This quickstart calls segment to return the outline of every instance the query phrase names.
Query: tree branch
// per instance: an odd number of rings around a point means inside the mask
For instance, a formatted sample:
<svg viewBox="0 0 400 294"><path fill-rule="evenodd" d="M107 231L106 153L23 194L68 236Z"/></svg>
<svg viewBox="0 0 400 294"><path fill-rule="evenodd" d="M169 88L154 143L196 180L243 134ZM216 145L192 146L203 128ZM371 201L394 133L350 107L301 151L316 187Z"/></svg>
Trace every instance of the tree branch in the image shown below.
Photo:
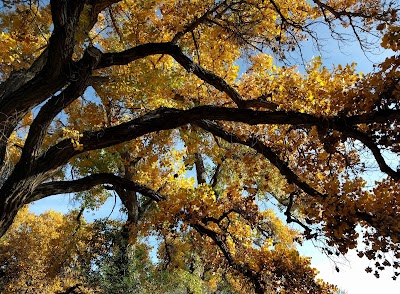
<svg viewBox="0 0 400 294"><path fill-rule="evenodd" d="M267 146L261 141L254 137L246 139L242 139L233 133L226 131L216 123L205 120L194 123L203 129L208 131L217 136L231 143L238 143L249 147L255 150L269 160L280 172L284 176L285 176L289 184L295 184L305 192L310 195L313 196L324 198L327 196L319 192L313 188L308 184L304 182L289 168L288 164L279 157L271 148Z"/></svg>
<svg viewBox="0 0 400 294"><path fill-rule="evenodd" d="M388 122L389 121L400 120L400 110L389 109L374 111L358 115L355 115L347 117L341 117L337 118L337 125L339 125L343 123L347 126L351 126L359 124L382 123Z"/></svg>
<svg viewBox="0 0 400 294"><path fill-rule="evenodd" d="M316 236L315 234L311 234L311 229L292 215L291 210L293 206L294 198L294 196L298 193L296 192L292 192L289 196L289 200L288 204L284 213L286 216L286 221L288 224L293 222L298 224L299 225L304 229L306 238L309 239L314 238L312 237Z"/></svg>
<svg viewBox="0 0 400 294"><path fill-rule="evenodd" d="M96 68L99 69L104 68L116 65L125 65L136 60L152 55L161 54L169 54L176 48L180 48L176 45L172 45L171 43L147 43L119 52L107 53L103 53L101 60Z"/></svg>
<svg viewBox="0 0 400 294"><path fill-rule="evenodd" d="M108 7L116 3L121 2L121 0L89 0L89 4L94 7L93 12L96 16L96 21L97 19L97 14L104 10Z"/></svg>
<svg viewBox="0 0 400 294"><path fill-rule="evenodd" d="M194 74L199 78L219 90L227 94L239 108L246 108L246 103L238 92L223 79L212 72L205 69L193 61L183 53L179 46L169 43L149 43L147 44L143 44L127 50L115 53L104 53L102 58L98 66L100 68L108 67L114 65L124 65L141 58L152 55L159 54L166 54L172 57L184 68L190 73Z"/></svg>
<svg viewBox="0 0 400 294"><path fill-rule="evenodd" d="M344 135L351 138L358 140L366 146L372 153L375 159L379 166L380 170L384 173L385 173L391 177L396 181L400 181L400 171L396 171L391 168L386 162L381 153L381 151L379 148L368 135L351 127L349 127L342 130Z"/></svg>
<svg viewBox="0 0 400 294"><path fill-rule="evenodd" d="M150 189L145 186L124 178L122 178L110 173L101 173L95 174L76 180L48 182L40 185L35 189L30 197L25 201L28 203L53 195L71 193L79 192L88 190L97 185L111 184L115 189L118 187L128 190L137 192L157 202L165 199L162 195L155 191Z"/></svg>
<svg viewBox="0 0 400 294"><path fill-rule="evenodd" d="M52 18L54 27L53 32L49 40L48 53L49 51L48 58L45 68L48 77L55 77L59 75L64 68L62 67L71 60L75 43L75 34L78 27L81 13L87 1L77 0L62 1L56 0L51 0L50 3Z"/></svg>
<svg viewBox="0 0 400 294"><path fill-rule="evenodd" d="M342 20L342 17L345 16L349 18L350 19L354 17L359 17L365 19L375 19L383 21L386 21L392 11L398 11L395 9L382 10L382 12L377 14L373 13L369 14L365 12L360 12L341 10L337 10L333 7L329 5L318 0L312 0L321 10L325 11L325 10L330 12L336 19Z"/></svg>
<svg viewBox="0 0 400 294"><path fill-rule="evenodd" d="M66 139L53 146L41 157L37 161L37 167L29 174L32 175L45 172L59 167L67 163L70 158L87 151L109 147L121 143L126 142L144 135L157 131L172 129L191 123L198 124L201 120L203 127L210 127L211 131L214 127L211 122L206 122L203 120L219 120L241 122L251 125L262 124L287 124L308 127L314 125L329 125L330 128L335 128L339 129L344 126L350 126L353 117L338 119L334 119L330 120L303 113L279 111L259 111L248 109L229 108L209 106L201 106L186 110L182 110L170 108L163 108L147 113L141 117L119 125L92 132L83 132L80 142L83 146L81 150L75 149L70 139ZM256 146L267 153L272 151L252 137L251 142L243 142L249 146ZM270 154L272 160L278 165L282 164L274 155ZM354 121L357 123L364 123L360 118ZM365 117L366 120L371 121L372 117ZM219 127L213 131L220 133ZM242 143L241 139L237 138L238 143ZM220 134L225 137L225 131ZM308 191L313 195L315 191ZM281 169L287 168L282 165ZM230 141L227 136L225 140ZM296 180L293 175L292 180Z"/></svg>
<svg viewBox="0 0 400 294"><path fill-rule="evenodd" d="M171 41L172 44L176 44L180 38L181 38L186 34L194 31L198 26L207 21L208 16L212 14L218 10L218 9L224 5L226 5L226 1L223 1L214 7L209 9L199 17L198 18L196 17L192 22L185 26L183 30L176 33L172 40ZM226 6L224 10L223 11L218 14L220 14L224 13L227 10L229 6Z"/></svg>
<svg viewBox="0 0 400 294"><path fill-rule="evenodd" d="M89 47L86 51L82 59L76 64L78 79L70 84L67 88L58 95L51 98L41 109L29 128L29 132L24 146L20 162L28 167L32 160L36 158L40 149L42 141L47 132L47 129L57 114L80 96L82 95L87 86L88 80L92 73L93 69L100 60L101 51L94 47Z"/></svg>
<svg viewBox="0 0 400 294"><path fill-rule="evenodd" d="M237 263L234 259L229 250L227 246L219 234L199 224L195 224L191 226L202 236L207 236L212 239L219 248L227 261L229 265L249 279L254 286L256 294L264 293L263 281L259 277L258 273L253 271L247 266L241 263Z"/></svg>
<svg viewBox="0 0 400 294"><path fill-rule="evenodd" d="M37 161L37 167L31 171L30 175L41 173L57 168L67 163L70 158L87 151L104 148L131 140L152 132L164 130L172 129L204 119L232 121L242 122L250 124L299 124L303 125L307 123L311 125L323 122L323 120L307 114L298 113L258 111L247 109L242 109L206 106L202 106L186 110L163 108L150 112L137 119L112 127L93 132L84 132L79 141L83 146L81 150L75 149L70 139L66 139L61 141L52 147L41 157Z"/></svg>

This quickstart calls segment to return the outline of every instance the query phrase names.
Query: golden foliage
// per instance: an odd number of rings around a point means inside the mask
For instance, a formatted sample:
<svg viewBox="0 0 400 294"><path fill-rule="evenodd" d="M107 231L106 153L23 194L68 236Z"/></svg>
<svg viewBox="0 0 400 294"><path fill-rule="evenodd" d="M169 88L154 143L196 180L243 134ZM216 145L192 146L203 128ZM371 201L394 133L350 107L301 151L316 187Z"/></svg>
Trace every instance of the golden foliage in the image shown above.
<svg viewBox="0 0 400 294"><path fill-rule="evenodd" d="M164 197L161 201L148 201L144 192L108 183L76 196L86 207L99 208L114 189L120 197L128 216L132 243L144 237L159 236L159 263L174 272L184 281L214 290L226 284L237 292L252 293L259 283L265 292L280 289L281 293L333 293L335 287L315 279L317 271L311 267L309 259L299 256L296 250L296 240L321 236L330 250L343 254L356 247L361 232L365 246L358 255L383 261L377 268L393 265L383 255L393 251L396 262L400 258L399 181L390 176L376 182L370 189L362 176L366 170L360 144L369 147L376 159L380 150L400 151L398 118L386 121L356 123L350 122L379 112L392 114L399 111L400 28L397 9L378 0L316 1L299 0L247 1L179 0L127 0L114 2L99 12L96 7L106 1L83 6L74 32L72 61L62 70L69 71L65 84L49 95L48 100L63 99L66 89L80 82L74 68L91 45L106 53L123 52L125 57L136 50L139 57L132 62L110 62L112 66L95 68L82 84L88 89L54 116L37 154L44 154L58 143L71 146L74 152L67 164L39 174L28 174L31 178L43 176L43 184L53 179L109 173L156 191ZM9 274L2 283L4 293L41 288L41 293L53 293L84 282L74 269L86 246L90 246L95 230L91 224L83 224L77 229L76 213L62 215L52 211L36 216L24 208L0 243L0 259ZM14 6L7 4L0 14L0 71L2 80L29 68L55 35L50 4L29 7L22 2ZM312 26L323 21L332 29L339 24L354 30L356 40L362 41L359 30L379 38L381 47L395 52L369 73L357 72L355 63L326 67L321 57L312 58L303 69L295 65L281 66L282 62L308 38L317 38ZM150 126L148 132L127 142L116 133L107 148L87 147L84 142L102 142L103 131L118 130L134 121L129 127L132 132L149 122L138 118L158 117L167 108L187 110L208 105L210 110L224 107L235 110L241 107L232 93L241 97L243 104L255 115L306 118L300 123L247 124L242 116L238 121L209 120L219 128L219 132L209 132L199 126L203 118L195 117L190 123L171 130ZM17 128L7 138L7 159L13 167L18 165L30 127L38 111L28 108ZM179 46L181 52L145 55L139 46L159 43ZM290 221L299 224L298 231L290 228L270 209L275 204ZM240 75L240 67L246 62L247 71ZM192 263L199 267L191 272L189 267Z"/></svg>

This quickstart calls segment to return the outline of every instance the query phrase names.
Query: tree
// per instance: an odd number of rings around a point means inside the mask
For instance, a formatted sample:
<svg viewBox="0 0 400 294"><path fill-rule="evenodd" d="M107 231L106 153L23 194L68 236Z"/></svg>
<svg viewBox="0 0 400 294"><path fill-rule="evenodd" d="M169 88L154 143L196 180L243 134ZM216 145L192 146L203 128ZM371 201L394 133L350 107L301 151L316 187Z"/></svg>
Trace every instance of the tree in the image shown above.
<svg viewBox="0 0 400 294"><path fill-rule="evenodd" d="M28 207L24 207L19 213L15 221L0 243L0 260L2 265L0 275L0 288L3 293L36 293L39 288L42 293L209 293L238 293L249 292L249 286L238 279L215 248L200 240L194 241L195 235L193 231L181 232L176 236L167 235L159 248L159 263L153 263L149 257L149 249L145 244L137 242L126 247L125 233L118 221L106 220L97 220L92 223L86 223L81 214L75 211L67 215L52 211L37 215L28 211ZM285 279L302 278L303 282L308 281L313 283L314 270L307 267L308 260L300 258L294 249L291 239L293 232L289 232L279 219L275 218L269 222L270 229L276 231L277 236L274 240L281 248L269 249L276 257L269 262L282 262L282 253L294 266L291 272L285 274ZM265 293L275 293L272 275ZM285 253L285 247L291 247L290 251ZM300 275L307 275L307 270L312 279ZM309 289L318 290L322 289L314 287ZM278 270L285 270L283 266Z"/></svg>
<svg viewBox="0 0 400 294"><path fill-rule="evenodd" d="M150 1L132 0L8 1L2 0L1 18L0 153L1 174L0 203L0 235L4 235L24 205L49 196L75 192L87 208L99 205L114 191L120 197L128 216L123 232L125 240L156 232L169 243L182 243L177 252L184 252L185 248L200 248L229 270L241 290L263 293L270 287L287 291L331 292L331 287L314 280L315 274L306 259L299 257L292 245L298 234L286 232L284 241L274 229L277 222L270 212L260 209L260 203L274 198L285 213L287 222L297 224L305 237L323 240L328 254L345 253L356 246L359 232L366 246L358 253L376 261L375 276L386 266L398 267L399 249L398 198L400 171L384 161L385 152L399 153L399 105L398 74L400 42L398 8L395 1L312 1L256 0ZM378 40L383 48L392 50L394 54L379 65L374 73L363 75L357 73L352 65L338 65L329 71L317 57L307 64L304 73L290 63L291 52L297 52L301 59L302 42L308 38L318 44L317 26L328 26L333 37L344 38L339 27L348 28L365 52ZM369 188L362 176L367 170L363 160L365 152L369 153L386 176ZM245 74L239 78L237 60L248 59L249 66ZM193 243L181 241L180 234L185 232ZM272 56L290 65L278 67ZM196 174L197 182L187 176L192 169ZM389 261L389 251L395 258Z"/></svg>
<svg viewBox="0 0 400 294"><path fill-rule="evenodd" d="M37 293L38 289L43 293L55 293L68 288L80 288L85 281L83 275L79 275L80 263L85 264L84 260L89 260L88 247L94 250L101 247L94 245L98 242L94 240L93 227L82 222L78 231L76 213L65 215L53 211L49 211L39 216L28 211L28 207L24 207L19 213L18 217L6 235L0 240L0 260L1 264L0 281L0 292L5 293ZM86 290L88 294L90 289L82 287L82 291Z"/></svg>

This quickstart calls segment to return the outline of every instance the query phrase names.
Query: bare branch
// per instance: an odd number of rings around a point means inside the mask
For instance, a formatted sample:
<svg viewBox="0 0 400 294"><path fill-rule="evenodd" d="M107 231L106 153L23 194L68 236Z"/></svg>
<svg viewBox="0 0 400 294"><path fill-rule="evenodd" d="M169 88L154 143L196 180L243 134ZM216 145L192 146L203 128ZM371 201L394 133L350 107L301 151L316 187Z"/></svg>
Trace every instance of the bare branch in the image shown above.
<svg viewBox="0 0 400 294"><path fill-rule="evenodd" d="M271 3L275 10L279 15L282 20L283 23L286 23L291 26L295 28L300 30L304 30L304 27L300 24L294 22L290 19L288 17L284 16L280 8L277 3L273 0L269 0L270 4Z"/></svg>
<svg viewBox="0 0 400 294"><path fill-rule="evenodd" d="M319 6L321 10L325 11L325 10L330 12L335 18L341 20L344 16L349 18L349 19L358 17L364 19L376 19L384 21L385 20L389 17L391 12L397 10L393 9L384 10L379 14L373 13L369 14L365 12L361 12L342 10L337 10L333 7L327 4L322 2L319 0L313 0L313 2Z"/></svg>
<svg viewBox="0 0 400 294"><path fill-rule="evenodd" d="M311 233L311 229L306 225L300 221L295 217L292 216L291 210L294 203L294 197L297 193L296 192L292 192L289 196L289 202L284 213L286 216L287 217L286 220L287 223L292 223L292 222L296 223L302 227L304 229L306 238L309 239L313 238L316 235L312 234Z"/></svg>

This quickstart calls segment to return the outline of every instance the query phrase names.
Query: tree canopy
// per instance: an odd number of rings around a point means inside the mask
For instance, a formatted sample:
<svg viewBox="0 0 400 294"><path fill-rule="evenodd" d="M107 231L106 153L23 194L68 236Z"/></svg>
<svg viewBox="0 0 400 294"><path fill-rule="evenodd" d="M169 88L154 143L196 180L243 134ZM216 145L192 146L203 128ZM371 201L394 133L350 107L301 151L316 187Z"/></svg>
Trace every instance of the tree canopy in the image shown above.
<svg viewBox="0 0 400 294"><path fill-rule="evenodd" d="M75 244L64 257L70 262L56 268L27 271L32 283L47 273L58 274L47 285L65 291L88 281L90 277L77 276L78 268L100 269L103 276L127 273L132 266L150 269L152 273L137 278L153 289L152 279L162 281L151 261L138 265L130 258L133 245L144 257L148 249L140 242L147 236L158 236L160 244L158 253L160 269L179 272L180 287L186 278L197 282L206 293L333 293L334 287L315 278L317 271L311 267L309 259L299 256L295 245L303 239L318 239L327 255L344 254L361 242L358 255L375 261L375 267L365 269L379 277L379 271L392 266L395 280L399 274L400 242L400 169L384 159L386 155L396 156L400 151L400 103L399 94L400 37L399 6L397 1L375 0L101 0L2 0L0 12L0 228L2 260L11 260L0 271L13 272L22 264L32 264L29 249L4 250L28 234L32 244L44 238L46 246L38 249L41 263L50 263L48 247ZM48 196L73 193L83 209L94 209L114 195L120 199L127 217L126 222L117 224L120 240L97 245L87 240L110 240L101 235L110 228L81 223L81 212L64 216L49 212L27 226L23 220L31 217L24 206ZM355 41L365 53L380 47L391 54L369 74L357 73L354 64L338 64L328 68L319 57L305 61L303 51L306 43L321 47L320 29L326 29L338 42ZM100 249L85 256L83 266L74 263L84 248L83 243ZM285 214L285 221L265 207L272 203ZM374 182L364 180L375 169L385 174ZM106 268L93 266L99 255L108 260ZM50 222L60 236L44 233ZM106 251L109 243L115 244L113 251Z"/></svg>

